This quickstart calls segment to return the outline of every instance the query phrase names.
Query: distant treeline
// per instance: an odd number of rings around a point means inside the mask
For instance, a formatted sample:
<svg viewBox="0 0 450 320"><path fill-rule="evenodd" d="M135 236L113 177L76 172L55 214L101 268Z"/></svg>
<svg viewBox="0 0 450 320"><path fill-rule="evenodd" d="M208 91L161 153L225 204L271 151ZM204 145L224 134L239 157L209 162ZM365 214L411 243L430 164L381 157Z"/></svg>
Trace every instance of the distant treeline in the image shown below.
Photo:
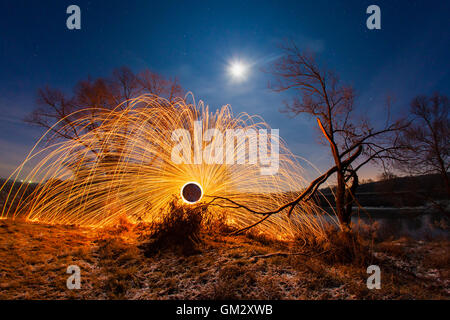
<svg viewBox="0 0 450 320"><path fill-rule="evenodd" d="M361 184L358 188L356 194L357 201L363 206L374 207L415 207L424 205L432 200L448 200L446 189L441 177L437 174L431 175L416 176L402 177L397 177L390 179L380 181ZM332 188L321 189L322 195L316 199L321 206L328 206L327 200L333 204Z"/></svg>

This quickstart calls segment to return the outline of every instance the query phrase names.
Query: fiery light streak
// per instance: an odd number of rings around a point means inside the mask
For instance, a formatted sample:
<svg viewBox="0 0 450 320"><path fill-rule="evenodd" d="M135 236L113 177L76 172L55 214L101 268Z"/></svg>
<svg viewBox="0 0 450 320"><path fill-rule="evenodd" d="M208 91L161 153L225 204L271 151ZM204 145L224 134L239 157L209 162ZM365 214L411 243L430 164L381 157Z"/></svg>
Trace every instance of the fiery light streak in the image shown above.
<svg viewBox="0 0 450 320"><path fill-rule="evenodd" d="M153 95L143 95L111 110L89 109L77 112L77 120L72 121L65 126L75 126L83 132L77 140L61 141L50 146L43 146L41 138L24 162L9 179L14 182L10 188L6 182L0 189L7 189L8 195L1 212L0 218L15 218L23 216L28 220L54 224L74 224L96 228L113 224L124 214L132 221L154 222L159 220L174 197L180 199L180 191L185 184L192 181L197 181L203 190L203 198L197 203L206 203L211 196L223 196L259 211L272 210L293 199L305 187L306 182L302 175L303 169L296 158L287 148L284 142L280 141L279 169L277 175L261 175L259 164L206 164L174 164L171 159L171 152L174 142L170 141L172 131L181 128L187 129L193 135L195 120L202 120L204 132L209 128L216 128L223 132L227 129L268 129L268 125L259 117L242 113L235 117L230 107L225 106L213 113L201 102L188 104L182 98L173 103ZM260 231L284 238L304 233L322 234L325 222L323 210L312 203L301 203L289 219L284 212L271 217L256 227ZM216 206L209 208L214 213L225 213L228 223L237 227L244 227L257 221L262 217L238 208L233 208L227 201L215 201ZM39 155L45 155L24 180L40 182L38 186L31 194L26 195L27 184L22 184L13 192L14 185L24 165ZM94 129L89 128L93 123L97 124ZM50 129L45 136L52 134Z"/></svg>

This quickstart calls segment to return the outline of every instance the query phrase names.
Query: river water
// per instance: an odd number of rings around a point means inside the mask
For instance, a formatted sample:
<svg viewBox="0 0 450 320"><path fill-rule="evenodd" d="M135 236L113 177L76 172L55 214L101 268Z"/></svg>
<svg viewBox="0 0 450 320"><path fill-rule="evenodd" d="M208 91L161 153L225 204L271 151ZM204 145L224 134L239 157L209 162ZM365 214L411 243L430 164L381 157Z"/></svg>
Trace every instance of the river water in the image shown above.
<svg viewBox="0 0 450 320"><path fill-rule="evenodd" d="M411 208L365 208L364 212L355 212L352 221L355 225L362 224L373 225L374 223L377 227L377 235L382 238L397 238L405 236L418 240L424 240L432 238L443 238L450 239L450 215L447 213L427 210Z"/></svg>

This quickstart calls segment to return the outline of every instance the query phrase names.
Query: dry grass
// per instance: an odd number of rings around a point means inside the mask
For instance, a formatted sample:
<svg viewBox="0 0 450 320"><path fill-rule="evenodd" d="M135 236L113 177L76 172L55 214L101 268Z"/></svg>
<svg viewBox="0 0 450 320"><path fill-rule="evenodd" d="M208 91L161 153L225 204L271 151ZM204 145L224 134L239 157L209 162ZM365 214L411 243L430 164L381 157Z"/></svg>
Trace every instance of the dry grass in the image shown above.
<svg viewBox="0 0 450 320"><path fill-rule="evenodd" d="M170 249L175 249L179 254L186 255L190 255L196 253L198 244L200 241L200 233L202 226L203 217L207 214L207 210L203 206L195 207L176 206L172 201L167 212L162 217L162 222L152 224L149 228L151 231L149 235L150 241L144 243L140 246L145 252L145 256L149 257L158 252Z"/></svg>
<svg viewBox="0 0 450 320"><path fill-rule="evenodd" d="M0 220L0 299L425 299L449 299L448 242L421 242L404 239L377 244L373 249L372 261L348 259L352 256L366 257L367 243L355 238L338 239L338 235L329 234L334 242L315 246L311 244L278 242L255 235L232 237L211 230L197 232L196 251L186 256L173 249L159 250L146 257L146 243L151 232L145 224L133 225L122 218L115 228L98 231L70 226L53 226L6 220ZM382 290L370 290L366 288L367 262L380 265L382 272ZM81 267L81 290L68 290L66 286L66 267L72 263ZM290 252L296 255L275 255L257 259L251 257L268 255L275 252ZM341 252L343 244L354 243L348 256ZM329 251L318 256L325 249Z"/></svg>

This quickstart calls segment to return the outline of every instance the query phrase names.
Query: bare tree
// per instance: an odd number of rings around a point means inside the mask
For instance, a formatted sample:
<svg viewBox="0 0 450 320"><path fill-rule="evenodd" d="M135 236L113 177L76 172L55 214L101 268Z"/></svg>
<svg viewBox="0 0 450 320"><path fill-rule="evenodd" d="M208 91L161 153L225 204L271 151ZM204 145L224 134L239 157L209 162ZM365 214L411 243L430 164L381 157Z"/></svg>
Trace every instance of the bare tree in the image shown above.
<svg viewBox="0 0 450 320"><path fill-rule="evenodd" d="M352 207L355 202L355 191L359 184L358 171L365 165L371 162L384 166L388 166L388 160L395 158L395 150L401 145L397 142L399 130L407 126L402 120L391 121L389 111L387 111L385 124L379 128L375 128L368 119L361 116L359 120L355 115L355 93L352 87L342 83L336 74L326 69L320 67L313 55L301 52L293 43L283 46L284 56L274 63L270 71L275 77L275 82L268 85L277 92L292 91L297 93L291 101L285 103L286 107L284 111L294 115L305 113L315 117L325 142L329 147L334 163L337 183L335 195L336 214L344 231L350 227ZM313 190L317 190L318 186L326 181L330 175L322 178Z"/></svg>
<svg viewBox="0 0 450 320"><path fill-rule="evenodd" d="M410 174L427 174L438 173L442 178L447 190L448 195L450 195L450 186L448 172L450 165L450 128L449 109L450 103L448 97L437 93L429 97L425 96L418 96L412 100L410 110L412 121L410 126L403 129L399 141L404 147L398 152L396 164L401 170Z"/></svg>
<svg viewBox="0 0 450 320"><path fill-rule="evenodd" d="M174 80L168 80L158 74L154 73L147 69L138 75L138 80L140 85L145 92L149 92L161 96L166 97L169 101L173 101L175 98L180 96L183 92L183 91L176 77Z"/></svg>
<svg viewBox="0 0 450 320"><path fill-rule="evenodd" d="M92 114L92 119L95 119L95 109L107 109L112 110L122 103L121 108L128 108L128 100L144 93L149 93L164 97L170 101L183 95L183 91L177 79L169 80L158 74L154 73L147 69L137 74L127 67L121 67L113 71L111 77L93 79L89 77L88 79L79 81L74 87L72 95L68 95L62 91L58 89L51 88L47 86L38 90L37 101L37 107L24 121L44 128L50 130L54 133L53 137L65 139L78 139L81 134L79 127L73 125L74 120L82 116L87 116L85 112L76 112L89 108L87 112ZM93 120L85 129L92 130L98 126ZM72 115L75 111L77 115ZM56 122L58 125L54 126Z"/></svg>

